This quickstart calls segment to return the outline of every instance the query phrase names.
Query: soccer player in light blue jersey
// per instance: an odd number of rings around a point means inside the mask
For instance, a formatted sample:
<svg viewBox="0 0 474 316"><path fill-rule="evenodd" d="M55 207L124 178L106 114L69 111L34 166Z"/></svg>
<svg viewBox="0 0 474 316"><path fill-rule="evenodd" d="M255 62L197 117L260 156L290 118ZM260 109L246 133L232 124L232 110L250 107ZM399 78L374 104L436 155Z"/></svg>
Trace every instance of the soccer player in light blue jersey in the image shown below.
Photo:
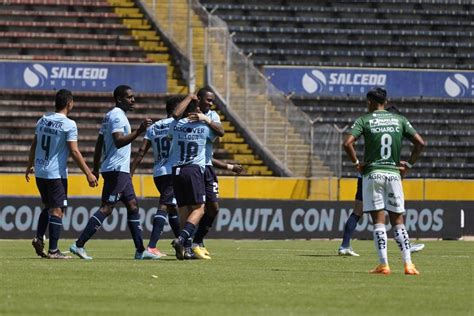
<svg viewBox="0 0 474 316"><path fill-rule="evenodd" d="M135 101L134 94L131 87L124 85L120 85L114 91L115 107L106 114L103 120L95 148L94 159L94 172L98 177L99 167L104 179L104 185L102 193L102 203L100 209L92 216L83 232L74 244L70 246L70 251L83 259L92 259L85 251L84 245L95 233L101 226L103 222L112 212L116 203L121 200L127 208L128 226L136 248L135 259L159 259L159 257L147 251L143 245L142 230L139 213L139 209L130 174L130 166L131 144L139 135L143 134L152 123L151 119L144 119L136 131L132 131L127 117L126 112L133 110Z"/></svg>
<svg viewBox="0 0 474 316"><path fill-rule="evenodd" d="M186 222L177 239L173 240L172 244L176 253L176 257L180 260L192 258L191 241L195 229L204 213L204 206L206 199L206 193L204 180L204 176L206 161L206 144L208 140L213 142L217 136L211 128L212 122L208 119L205 123L200 120L205 116L199 112L199 108L194 96L188 96L177 107L172 114L175 121L171 124L168 136L171 140L171 147L169 159L173 166L172 170L173 178L173 187L178 206L182 215L186 210L188 214ZM183 108L186 109L183 114ZM184 118L180 119L182 115Z"/></svg>
<svg viewBox="0 0 474 316"><path fill-rule="evenodd" d="M30 150L28 164L26 168L25 177L28 183L30 179L29 174L34 171L37 185L44 207L39 217L37 233L32 243L37 255L44 258L57 259L67 259L72 258L63 254L58 247L58 242L60 235L64 210L67 206L67 179L68 175L67 160L70 153L78 166L86 176L90 187L97 187L97 179L87 166L77 144L78 133L76 123L67 117L74 105L72 92L63 89L56 92L55 103L55 112L47 113L40 118L36 125L35 135ZM46 231L49 223L49 249L47 254L44 253L43 237Z"/></svg>
<svg viewBox="0 0 474 316"><path fill-rule="evenodd" d="M192 250L196 257L200 259L211 259L210 254L204 243L204 239L212 225L216 217L219 210L219 206L218 202L219 198L219 192L218 179L213 168L213 163L212 159L213 155L213 143L208 141L206 145L206 167L204 176L206 188L206 195L205 212L200 222L193 240ZM211 91L205 88L201 88L197 94L198 104L201 111L205 116L204 121L212 123L208 124L219 137L224 136L224 130L221 124L220 118L216 111L210 109L215 101L215 94ZM238 165L226 165L227 169L234 171L233 169L239 170ZM216 166L221 166L218 162Z"/></svg>
<svg viewBox="0 0 474 316"><path fill-rule="evenodd" d="M156 187L160 193L159 206L153 220L153 227L147 249L147 251L161 257L166 255L159 250L156 246L161 235L167 218L175 237L178 238L180 230L179 221L172 181L172 165L168 159L171 143L168 137L169 127L174 120L172 114L178 103L183 100L183 96L176 96L168 99L166 105L167 118L160 120L156 122L148 128L140 148L132 163L131 172L132 176L150 148L153 148L154 163L153 172L154 182Z"/></svg>

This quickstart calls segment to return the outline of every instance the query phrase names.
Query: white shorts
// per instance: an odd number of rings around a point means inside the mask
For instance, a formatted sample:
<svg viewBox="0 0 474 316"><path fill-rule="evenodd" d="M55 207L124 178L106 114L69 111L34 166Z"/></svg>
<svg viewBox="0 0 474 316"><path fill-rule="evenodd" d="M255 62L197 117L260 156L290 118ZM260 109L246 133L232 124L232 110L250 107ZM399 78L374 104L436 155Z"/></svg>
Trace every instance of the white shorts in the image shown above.
<svg viewBox="0 0 474 316"><path fill-rule="evenodd" d="M388 172L377 171L363 176L363 182L362 186L363 192L363 212L369 212L379 210L385 210L403 214L405 213L404 202L404 197L401 179L400 175Z"/></svg>

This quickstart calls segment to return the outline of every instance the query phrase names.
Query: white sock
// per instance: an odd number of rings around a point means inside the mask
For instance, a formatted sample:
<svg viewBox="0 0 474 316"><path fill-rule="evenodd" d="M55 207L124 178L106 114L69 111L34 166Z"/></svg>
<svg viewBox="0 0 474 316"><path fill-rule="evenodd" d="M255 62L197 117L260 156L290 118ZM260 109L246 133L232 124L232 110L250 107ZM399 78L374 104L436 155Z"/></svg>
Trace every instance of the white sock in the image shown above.
<svg viewBox="0 0 474 316"><path fill-rule="evenodd" d="M373 233L375 246L379 259L380 264L388 264L387 247L387 237L385 224L375 224Z"/></svg>
<svg viewBox="0 0 474 316"><path fill-rule="evenodd" d="M402 253L402 257L405 264L410 264L412 263L411 259L410 244L409 237L404 224L399 224L394 227L394 238L398 245Z"/></svg>

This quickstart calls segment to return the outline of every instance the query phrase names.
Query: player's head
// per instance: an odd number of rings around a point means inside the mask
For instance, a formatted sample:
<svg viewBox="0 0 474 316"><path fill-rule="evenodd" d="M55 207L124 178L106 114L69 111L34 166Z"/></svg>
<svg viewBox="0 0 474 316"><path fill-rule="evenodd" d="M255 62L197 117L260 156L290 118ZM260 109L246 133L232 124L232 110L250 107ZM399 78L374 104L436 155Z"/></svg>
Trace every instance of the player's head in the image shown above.
<svg viewBox="0 0 474 316"><path fill-rule="evenodd" d="M201 112L198 101L194 100L192 100L188 105L184 112L182 118L187 117L190 113L194 113Z"/></svg>
<svg viewBox="0 0 474 316"><path fill-rule="evenodd" d="M125 111L128 111L133 110L133 106L135 102L134 94L132 88L126 85L120 85L115 88L113 95L117 107L119 107Z"/></svg>
<svg viewBox="0 0 474 316"><path fill-rule="evenodd" d="M166 104L166 108L167 116L170 117L171 117L174 110L179 103L184 100L185 97L181 95L177 95L179 96L173 96L167 99Z"/></svg>
<svg viewBox="0 0 474 316"><path fill-rule="evenodd" d="M57 112L66 109L68 114L72 109L73 105L73 96L71 91L65 89L61 89L56 93L55 102L55 109Z"/></svg>
<svg viewBox="0 0 474 316"><path fill-rule="evenodd" d="M199 106L200 110L204 113L207 113L213 104L215 100L215 95L210 89L206 88L202 88L197 92L197 96L199 101Z"/></svg>
<svg viewBox="0 0 474 316"><path fill-rule="evenodd" d="M378 87L379 88L374 88L370 90L367 94L367 103L369 111L371 112L379 108L383 108L387 102L387 92L385 89Z"/></svg>
<svg viewBox="0 0 474 316"><path fill-rule="evenodd" d="M399 115L401 114L400 110L393 105L389 106L391 107L386 108L386 111L396 114L400 114Z"/></svg>

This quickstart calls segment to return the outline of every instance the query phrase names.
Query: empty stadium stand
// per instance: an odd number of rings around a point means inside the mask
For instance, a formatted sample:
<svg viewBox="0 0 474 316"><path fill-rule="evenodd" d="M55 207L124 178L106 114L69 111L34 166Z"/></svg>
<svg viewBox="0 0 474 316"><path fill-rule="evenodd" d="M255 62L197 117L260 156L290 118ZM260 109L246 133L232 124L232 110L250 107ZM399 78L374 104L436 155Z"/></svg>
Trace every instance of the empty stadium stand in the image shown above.
<svg viewBox="0 0 474 316"><path fill-rule="evenodd" d="M222 1L202 0L201 2L208 11L224 20L227 24L233 40L256 66L276 65L293 66L336 67L451 69L472 70L474 59L472 52L474 29L474 2L465 0L454 1L442 0L320 1L274 1L226 0ZM411 177L439 178L473 178L474 154L471 138L474 119L472 100L424 99L401 99L391 100L410 120L427 142L428 146ZM345 130L359 116L366 112L365 99L350 97L330 97L292 96L293 103L308 114L316 122L315 126L336 126L338 130ZM344 155L341 176L353 178L357 174ZM315 148L323 148L326 141L322 135L316 135ZM362 140L357 146L358 154L362 156ZM407 157L410 147L406 145L402 154ZM319 153L325 156L338 153Z"/></svg>
<svg viewBox="0 0 474 316"><path fill-rule="evenodd" d="M203 0L204 6L227 22L231 33L235 33L233 40L247 54L251 54L255 65L291 65L380 67L472 69L474 56L471 52L472 40L474 33L474 4L470 1L432 1L428 0L412 1L291 1L266 1L256 4L252 1L223 1Z"/></svg>
<svg viewBox="0 0 474 316"><path fill-rule="evenodd" d="M110 62L133 63L148 63L155 62L168 64L168 94L180 94L188 92L186 86L169 42L161 39L159 32L151 24L147 17L133 1L75 0L9 0L0 6L0 60L50 61ZM39 117L46 111L52 111L54 91L28 91L0 90L0 128L2 132L0 148L0 172L23 172L32 138L34 125ZM73 91L76 103L76 107L71 116L78 123L80 147L88 162L92 163L92 156L99 126L105 112L112 106L110 93L82 93ZM242 137L229 122L223 122L227 132L215 153L216 158L232 163L236 159L246 165L248 175L272 175L273 173L244 141ZM137 98L138 110L129 115L133 129L145 115L155 120L165 116L164 103L168 95L142 94ZM152 155L143 160L142 173L150 173L152 169ZM72 164L70 171L75 172L80 171ZM217 171L221 174L233 174L227 171ZM140 142L136 142L133 149L136 150Z"/></svg>

